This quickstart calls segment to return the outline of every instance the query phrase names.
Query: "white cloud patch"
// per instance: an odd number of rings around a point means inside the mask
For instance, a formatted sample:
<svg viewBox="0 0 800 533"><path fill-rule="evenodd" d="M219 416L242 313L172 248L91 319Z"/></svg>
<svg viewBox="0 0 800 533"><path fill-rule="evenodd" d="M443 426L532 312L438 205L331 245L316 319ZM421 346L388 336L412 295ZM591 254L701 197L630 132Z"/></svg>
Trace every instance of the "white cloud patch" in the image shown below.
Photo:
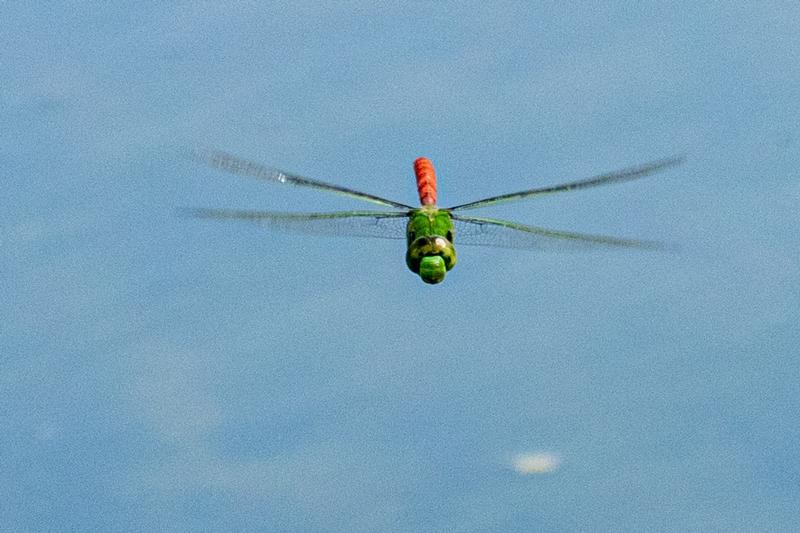
<svg viewBox="0 0 800 533"><path fill-rule="evenodd" d="M560 455L550 452L539 451L541 452L519 453L512 459L512 468L518 473L524 475L539 474L550 473L558 469L561 463Z"/></svg>

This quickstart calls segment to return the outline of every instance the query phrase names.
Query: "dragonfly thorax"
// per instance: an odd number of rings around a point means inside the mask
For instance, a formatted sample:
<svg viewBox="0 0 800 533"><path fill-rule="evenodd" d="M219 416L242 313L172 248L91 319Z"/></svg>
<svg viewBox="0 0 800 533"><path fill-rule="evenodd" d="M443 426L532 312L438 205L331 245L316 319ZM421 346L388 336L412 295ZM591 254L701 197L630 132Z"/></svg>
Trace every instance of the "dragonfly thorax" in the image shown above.
<svg viewBox="0 0 800 533"><path fill-rule="evenodd" d="M448 212L431 206L426 206L411 213L407 229L407 247L406 261L410 270L420 276L424 282L434 284L443 281L447 271L451 270L456 263L456 255L453 240L454 234L452 221Z"/></svg>

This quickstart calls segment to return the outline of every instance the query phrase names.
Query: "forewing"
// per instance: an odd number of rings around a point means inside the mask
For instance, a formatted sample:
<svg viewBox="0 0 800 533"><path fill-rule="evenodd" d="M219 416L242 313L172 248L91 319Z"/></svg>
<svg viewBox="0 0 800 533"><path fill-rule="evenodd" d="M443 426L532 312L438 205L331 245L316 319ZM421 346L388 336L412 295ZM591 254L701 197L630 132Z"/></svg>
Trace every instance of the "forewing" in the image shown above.
<svg viewBox="0 0 800 533"><path fill-rule="evenodd" d="M237 220L258 223L269 228L287 232L318 235L368 237L374 238L399 239L406 239L406 227L409 213L401 212L396 213L376 211L350 211L326 213L292 213L223 209L195 208L182 211L187 215L202 218L224 220Z"/></svg>
<svg viewBox="0 0 800 533"><path fill-rule="evenodd" d="M326 191L386 206L404 209L412 209L412 207L401 203L379 197L374 195L292 174L243 159L223 151L215 150L198 150L193 152L193 158L209 166L232 174L248 176L263 180Z"/></svg>
<svg viewBox="0 0 800 533"><path fill-rule="evenodd" d="M553 250L558 251L608 247L624 248L657 249L664 248L661 244L648 241L622 239L613 237L552 230L503 220L477 217L467 217L451 214L455 228L455 245L469 245L538 250Z"/></svg>
<svg viewBox="0 0 800 533"><path fill-rule="evenodd" d="M516 192L488 198L449 208L451 210L464 210L485 207L492 205L525 199L531 197L561 192L583 189L612 183L628 181L644 177L673 166L680 164L684 159L679 156L655 161L641 165L599 175L591 178L545 187Z"/></svg>

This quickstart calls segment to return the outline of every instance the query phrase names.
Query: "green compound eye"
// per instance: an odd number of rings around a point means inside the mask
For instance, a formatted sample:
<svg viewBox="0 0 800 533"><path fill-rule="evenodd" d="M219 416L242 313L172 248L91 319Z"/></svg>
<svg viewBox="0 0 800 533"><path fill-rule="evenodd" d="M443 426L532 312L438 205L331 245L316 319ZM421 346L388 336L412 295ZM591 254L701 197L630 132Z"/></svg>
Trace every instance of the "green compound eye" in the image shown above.
<svg viewBox="0 0 800 533"><path fill-rule="evenodd" d="M419 275L424 282L431 284L436 284L441 282L444 280L447 269L446 268L444 259L440 256L428 256L423 258L420 264Z"/></svg>

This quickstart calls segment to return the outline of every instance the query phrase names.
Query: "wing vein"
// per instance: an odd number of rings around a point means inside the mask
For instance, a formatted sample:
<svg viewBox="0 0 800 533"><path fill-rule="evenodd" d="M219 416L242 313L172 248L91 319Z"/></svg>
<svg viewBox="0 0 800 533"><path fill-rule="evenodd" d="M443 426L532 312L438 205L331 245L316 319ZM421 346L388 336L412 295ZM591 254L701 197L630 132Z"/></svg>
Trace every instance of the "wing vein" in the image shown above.
<svg viewBox="0 0 800 533"><path fill-rule="evenodd" d="M628 181L641 178L684 162L683 156L676 156L655 161L641 165L631 167L581 180L564 183L557 185L526 190L483 199L449 208L451 210L463 210L479 208L497 204L525 199L530 197L593 187L612 183Z"/></svg>
<svg viewBox="0 0 800 533"><path fill-rule="evenodd" d="M468 217L452 214L453 221L457 221L456 244L503 247L507 248L568 250L566 249L601 247L620 247L644 249L662 249L663 245L655 242L620 238L602 235L588 234L556 230L521 224L504 220L479 217Z"/></svg>
<svg viewBox="0 0 800 533"><path fill-rule="evenodd" d="M210 167L232 174L252 177L257 179L326 191L381 205L404 209L413 209L413 207L391 200L367 193L285 172L281 170L256 163L219 150L194 150L193 159Z"/></svg>
<svg viewBox="0 0 800 533"><path fill-rule="evenodd" d="M223 220L235 220L259 223L267 227L288 232L318 235L349 236L395 239L406 238L406 222L408 218L408 212L368 211L347 211L324 213L298 213L208 208L188 208L180 211L184 215L200 218Z"/></svg>

